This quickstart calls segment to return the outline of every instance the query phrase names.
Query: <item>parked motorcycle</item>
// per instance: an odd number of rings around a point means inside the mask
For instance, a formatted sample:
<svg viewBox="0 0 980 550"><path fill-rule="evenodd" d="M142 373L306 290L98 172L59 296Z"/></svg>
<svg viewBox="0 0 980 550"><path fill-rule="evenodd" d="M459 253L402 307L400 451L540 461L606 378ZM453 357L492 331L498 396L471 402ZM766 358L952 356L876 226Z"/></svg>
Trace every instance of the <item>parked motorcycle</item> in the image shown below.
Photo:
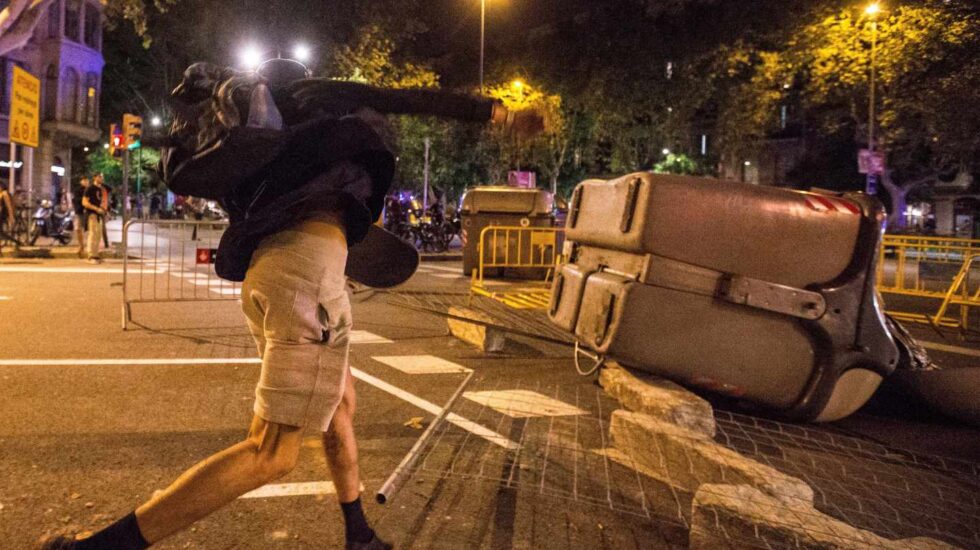
<svg viewBox="0 0 980 550"><path fill-rule="evenodd" d="M71 210L56 208L51 200L43 199L39 204L32 217L28 231L28 244L34 245L40 237L46 237L65 245L71 241L74 229L74 217Z"/></svg>

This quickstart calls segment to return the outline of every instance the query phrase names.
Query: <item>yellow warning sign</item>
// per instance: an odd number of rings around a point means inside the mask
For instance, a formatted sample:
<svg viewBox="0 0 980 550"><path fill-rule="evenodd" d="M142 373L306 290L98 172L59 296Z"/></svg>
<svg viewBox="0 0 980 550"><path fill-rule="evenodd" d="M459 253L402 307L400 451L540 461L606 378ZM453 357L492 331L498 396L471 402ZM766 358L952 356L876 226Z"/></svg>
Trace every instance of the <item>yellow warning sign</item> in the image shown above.
<svg viewBox="0 0 980 550"><path fill-rule="evenodd" d="M12 78L9 135L12 142L31 147L38 147L39 141L40 80L19 67L14 66Z"/></svg>

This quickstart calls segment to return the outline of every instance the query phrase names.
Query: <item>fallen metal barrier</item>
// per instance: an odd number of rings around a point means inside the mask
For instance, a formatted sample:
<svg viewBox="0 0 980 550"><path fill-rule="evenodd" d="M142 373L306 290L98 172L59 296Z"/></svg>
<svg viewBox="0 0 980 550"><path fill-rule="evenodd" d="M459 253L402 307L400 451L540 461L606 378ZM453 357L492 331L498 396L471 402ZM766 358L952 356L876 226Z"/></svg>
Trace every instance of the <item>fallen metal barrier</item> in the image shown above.
<svg viewBox="0 0 980 550"><path fill-rule="evenodd" d="M561 259L559 249L563 228L520 227L516 226L490 226L481 230L478 253L478 267L472 275L471 294L489 297L515 309L546 309L550 300L550 282ZM518 287L505 290L491 290L487 281L489 272L508 272L515 272L528 282Z"/></svg>
<svg viewBox="0 0 980 550"><path fill-rule="evenodd" d="M980 307L980 285L971 293L970 276L975 261L980 257L980 252L968 256L953 281L943 299L941 306L937 312L931 319L931 323L935 326L948 326L965 330L969 330L969 313L971 307ZM951 305L959 305L959 319L945 316Z"/></svg>
<svg viewBox="0 0 980 550"><path fill-rule="evenodd" d="M125 331L132 322L132 304L144 303L201 302L239 300L241 285L224 280L216 275L214 267L219 240L228 222L167 220L129 220L123 228L123 299L122 326Z"/></svg>

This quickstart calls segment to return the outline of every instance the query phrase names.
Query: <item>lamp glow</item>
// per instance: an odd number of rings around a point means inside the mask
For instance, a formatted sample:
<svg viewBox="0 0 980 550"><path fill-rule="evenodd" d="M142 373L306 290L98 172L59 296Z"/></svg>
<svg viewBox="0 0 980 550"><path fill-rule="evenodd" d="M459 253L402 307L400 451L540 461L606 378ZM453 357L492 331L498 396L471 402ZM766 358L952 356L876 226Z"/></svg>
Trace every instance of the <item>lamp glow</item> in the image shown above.
<svg viewBox="0 0 980 550"><path fill-rule="evenodd" d="M296 45L293 51L294 56L298 61L305 62L309 60L311 53L310 47L304 44Z"/></svg>
<svg viewBox="0 0 980 550"><path fill-rule="evenodd" d="M865 14L873 17L878 14L881 10L880 6L878 2L874 2L865 8Z"/></svg>
<svg viewBox="0 0 980 550"><path fill-rule="evenodd" d="M162 125L162 121L160 117L159 116L155 116L153 117L152 117L150 122L153 127L159 127Z"/></svg>
<svg viewBox="0 0 980 550"><path fill-rule="evenodd" d="M243 66L248 69L254 69L262 62L262 52L258 47L251 45L243 49L240 53L240 61Z"/></svg>

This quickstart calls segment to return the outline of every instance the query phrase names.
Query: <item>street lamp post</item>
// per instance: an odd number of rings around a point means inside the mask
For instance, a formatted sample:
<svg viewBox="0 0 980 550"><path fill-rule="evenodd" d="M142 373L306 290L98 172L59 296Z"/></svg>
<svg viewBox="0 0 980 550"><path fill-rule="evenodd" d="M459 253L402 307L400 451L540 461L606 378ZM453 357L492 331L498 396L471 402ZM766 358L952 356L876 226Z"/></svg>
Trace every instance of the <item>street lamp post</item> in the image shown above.
<svg viewBox="0 0 980 550"><path fill-rule="evenodd" d="M480 39L480 49L479 72L479 79L480 93L484 93L484 66L485 44L485 24L486 4L486 0L481 0L481 16Z"/></svg>
<svg viewBox="0 0 980 550"><path fill-rule="evenodd" d="M869 5L864 11L871 18L872 28L870 60L869 105L868 136L868 148L872 158L874 157L875 145L876 69L877 31L877 23L876 16L880 11L880 5L876 2ZM870 167L866 177L866 191L870 194L876 194L877 174Z"/></svg>

